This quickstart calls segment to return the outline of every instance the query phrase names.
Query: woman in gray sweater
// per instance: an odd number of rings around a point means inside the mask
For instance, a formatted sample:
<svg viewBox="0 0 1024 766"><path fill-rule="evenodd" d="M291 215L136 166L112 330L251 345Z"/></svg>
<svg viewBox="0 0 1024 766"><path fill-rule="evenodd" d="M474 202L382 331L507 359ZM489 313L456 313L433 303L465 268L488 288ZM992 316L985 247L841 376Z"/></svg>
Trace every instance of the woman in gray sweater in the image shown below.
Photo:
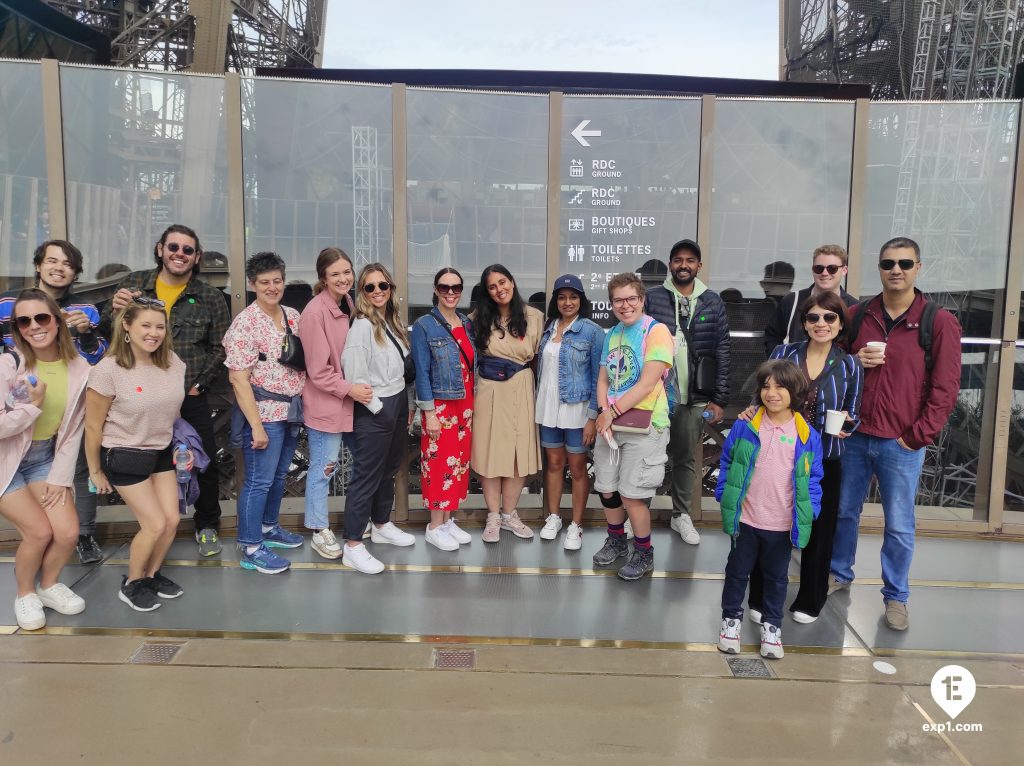
<svg viewBox="0 0 1024 766"><path fill-rule="evenodd" d="M349 330L341 359L346 379L354 383L366 383L372 388L373 397L369 403L355 405L353 433L354 439L352 476L345 501L343 564L364 573L375 574L382 572L385 566L369 552L363 543L363 535L368 519L372 521L371 543L409 546L414 544L414 537L398 528L389 520L394 500L394 478L402 462L409 417L409 405L405 370L409 349L408 334L400 321L394 281L386 267L379 263L371 263L363 268L357 281L355 318Z"/></svg>

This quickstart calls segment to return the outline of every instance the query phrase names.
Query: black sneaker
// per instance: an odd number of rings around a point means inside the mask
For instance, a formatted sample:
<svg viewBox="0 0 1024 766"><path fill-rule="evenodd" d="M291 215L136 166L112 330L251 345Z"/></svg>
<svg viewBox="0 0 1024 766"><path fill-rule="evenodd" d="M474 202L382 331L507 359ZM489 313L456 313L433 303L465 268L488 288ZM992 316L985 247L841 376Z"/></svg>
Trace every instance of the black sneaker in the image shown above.
<svg viewBox="0 0 1024 766"><path fill-rule="evenodd" d="M593 557L593 561L596 566L608 566L621 557L628 555L628 544L625 535L619 537L608 535L603 546Z"/></svg>
<svg viewBox="0 0 1024 766"><path fill-rule="evenodd" d="M128 582L127 575L122 575L122 584L118 595L121 600L134 610L144 612L153 611L161 606L154 590L150 587L148 577Z"/></svg>
<svg viewBox="0 0 1024 766"><path fill-rule="evenodd" d="M165 576L158 570L152 578L147 578L147 582L158 597L166 599L173 599L183 595L183 590L180 585Z"/></svg>
<svg viewBox="0 0 1024 766"><path fill-rule="evenodd" d="M627 563L618 570L618 577L625 580L636 580L642 578L645 574L653 569L654 561L653 548L635 548Z"/></svg>
<svg viewBox="0 0 1024 766"><path fill-rule="evenodd" d="M102 560L103 556L102 550L98 542L92 534L83 534L78 536L78 541L76 545L76 551L81 564L91 564Z"/></svg>

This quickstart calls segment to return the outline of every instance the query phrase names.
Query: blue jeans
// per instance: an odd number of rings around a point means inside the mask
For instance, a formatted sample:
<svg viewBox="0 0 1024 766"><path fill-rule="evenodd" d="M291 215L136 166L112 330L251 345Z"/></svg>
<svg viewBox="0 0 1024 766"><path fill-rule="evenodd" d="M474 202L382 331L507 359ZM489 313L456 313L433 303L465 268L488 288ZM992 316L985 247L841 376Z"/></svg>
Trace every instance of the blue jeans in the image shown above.
<svg viewBox="0 0 1024 766"><path fill-rule="evenodd" d="M329 528L328 503L329 486L336 472L341 470L341 448L344 437L350 437L349 434L323 432L307 426L307 437L309 449L309 467L306 479L304 527L313 530Z"/></svg>
<svg viewBox="0 0 1024 766"><path fill-rule="evenodd" d="M884 599L906 603L909 597L909 574L915 543L915 497L925 454L924 448L913 451L904 450L895 440L855 433L845 440L845 449L842 459L842 480L830 571L836 579L844 583L853 582L859 520L872 475L877 477L884 515L884 537L881 552L881 562Z"/></svg>
<svg viewBox="0 0 1024 766"><path fill-rule="evenodd" d="M283 421L262 424L270 441L265 449L257 450L252 448L252 427L246 422L242 430L242 450L245 467L245 476L237 504L238 543L242 545L259 545L262 541L262 525L272 526L278 523L286 476L298 441L298 428Z"/></svg>

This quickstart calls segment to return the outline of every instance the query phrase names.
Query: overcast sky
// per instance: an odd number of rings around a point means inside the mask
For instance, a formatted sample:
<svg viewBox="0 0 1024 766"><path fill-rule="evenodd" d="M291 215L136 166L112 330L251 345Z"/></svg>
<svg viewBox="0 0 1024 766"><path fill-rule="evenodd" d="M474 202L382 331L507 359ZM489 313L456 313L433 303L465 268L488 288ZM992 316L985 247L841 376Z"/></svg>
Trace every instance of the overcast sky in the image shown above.
<svg viewBox="0 0 1024 766"><path fill-rule="evenodd" d="M778 2L772 0L547 0L361 0L329 0L324 53L325 68L447 68L599 71L772 79L778 79Z"/></svg>

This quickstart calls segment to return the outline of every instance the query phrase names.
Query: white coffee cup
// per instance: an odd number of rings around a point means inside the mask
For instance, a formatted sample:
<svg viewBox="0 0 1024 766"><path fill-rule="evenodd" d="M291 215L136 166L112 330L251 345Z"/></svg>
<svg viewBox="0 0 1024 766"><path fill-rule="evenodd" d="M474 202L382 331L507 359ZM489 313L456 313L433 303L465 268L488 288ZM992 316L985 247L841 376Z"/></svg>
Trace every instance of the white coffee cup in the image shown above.
<svg viewBox="0 0 1024 766"><path fill-rule="evenodd" d="M886 342L882 341L873 341L866 343L866 347L871 349L884 361L885 356Z"/></svg>
<svg viewBox="0 0 1024 766"><path fill-rule="evenodd" d="M843 426L846 421L846 415L844 412L830 409L826 411L825 425L824 429L826 434L837 435L841 432Z"/></svg>

